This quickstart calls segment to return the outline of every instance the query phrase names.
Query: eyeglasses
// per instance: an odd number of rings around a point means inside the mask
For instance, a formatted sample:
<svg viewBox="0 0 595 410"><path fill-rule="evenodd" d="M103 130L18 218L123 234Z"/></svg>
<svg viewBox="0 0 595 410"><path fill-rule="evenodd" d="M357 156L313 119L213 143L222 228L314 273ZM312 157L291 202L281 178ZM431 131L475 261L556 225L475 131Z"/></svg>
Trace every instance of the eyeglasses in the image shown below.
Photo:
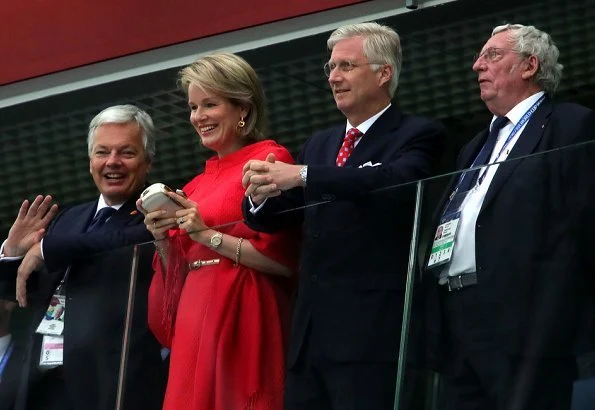
<svg viewBox="0 0 595 410"><path fill-rule="evenodd" d="M488 62L492 63L500 60L504 56L505 52L511 52L519 54L524 54L520 51L513 49L505 48L491 47L487 48L487 49L480 53L475 54L473 62L475 63L478 60L483 57Z"/></svg>
<svg viewBox="0 0 595 410"><path fill-rule="evenodd" d="M323 68L326 76L330 77L331 72L336 68L342 73L350 72L356 68L360 66L369 65L378 65L382 63L371 62L365 63L356 63L349 61L340 61L339 63L329 62L325 63Z"/></svg>

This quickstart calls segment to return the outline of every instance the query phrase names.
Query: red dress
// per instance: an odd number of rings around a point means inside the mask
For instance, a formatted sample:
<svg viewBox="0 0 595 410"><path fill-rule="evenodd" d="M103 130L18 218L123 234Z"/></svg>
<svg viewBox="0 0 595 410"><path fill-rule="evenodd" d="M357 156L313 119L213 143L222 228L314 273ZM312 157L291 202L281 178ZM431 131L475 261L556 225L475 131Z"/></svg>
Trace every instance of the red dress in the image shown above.
<svg viewBox="0 0 595 410"><path fill-rule="evenodd" d="M286 343L288 338L289 320L289 296L292 279L264 274L242 265L234 267L233 262L175 230L170 232L167 273L164 271L158 258L154 260L155 273L149 292L149 326L162 344L171 348L169 377L163 409L170 410L282 410ZM268 153L273 152L278 160L291 163L292 159L287 150L270 139L249 145L223 158L211 158L206 163L204 172L193 179L184 189L189 198L198 204L199 211L206 225L224 233L249 241L262 254L295 270L298 244L293 233L285 232L271 235L255 232L242 223L241 203L245 193L241 183L243 165L250 159L265 159ZM200 259L206 260L220 257L222 263L188 271L188 263ZM237 223L221 227L216 226L236 221Z"/></svg>

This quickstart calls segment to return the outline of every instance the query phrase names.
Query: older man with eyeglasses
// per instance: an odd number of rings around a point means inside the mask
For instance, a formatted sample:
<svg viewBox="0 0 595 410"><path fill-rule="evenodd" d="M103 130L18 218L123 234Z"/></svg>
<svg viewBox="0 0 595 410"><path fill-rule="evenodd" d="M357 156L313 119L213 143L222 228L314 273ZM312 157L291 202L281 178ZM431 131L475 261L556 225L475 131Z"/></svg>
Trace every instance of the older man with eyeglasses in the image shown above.
<svg viewBox="0 0 595 410"><path fill-rule="evenodd" d="M399 37L393 29L374 23L363 23L342 27L333 32L327 42L331 55L324 67L337 107L347 119L344 123L313 135L306 143L295 166L279 162L272 155L265 161L250 161L245 165L243 183L247 189L243 212L249 225L256 230L270 232L290 226L304 226L298 291L289 350L285 399L286 409L387 410L393 408L405 283L412 227L415 195L411 186L404 188L388 188L429 176L441 153L445 137L441 127L427 119L405 115L391 101L397 87L402 57Z"/></svg>
<svg viewBox="0 0 595 410"><path fill-rule="evenodd" d="M479 133L460 153L458 167L462 169L497 163L454 177L436 213L436 228L444 233L434 241L428 260L428 291L434 293L425 300L438 303L429 307L428 336L438 366L445 375L447 408L454 410L488 409L499 410L570 410L573 379L576 375L575 355L585 350L595 350L594 317L593 208L595 201L592 179L595 174L594 112L577 104L555 103L551 98L561 79L562 65L558 63L558 49L548 34L531 26L509 24L495 28L472 66L477 74L481 98L493 116L489 128Z"/></svg>

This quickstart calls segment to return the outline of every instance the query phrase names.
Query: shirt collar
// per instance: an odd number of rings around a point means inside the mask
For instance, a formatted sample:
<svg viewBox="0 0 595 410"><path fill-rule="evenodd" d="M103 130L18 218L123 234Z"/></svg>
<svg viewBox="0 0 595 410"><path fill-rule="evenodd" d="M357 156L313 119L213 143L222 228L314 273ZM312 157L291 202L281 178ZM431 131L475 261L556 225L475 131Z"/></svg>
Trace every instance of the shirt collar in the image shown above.
<svg viewBox="0 0 595 410"><path fill-rule="evenodd" d="M506 116L513 126L517 124L528 110L544 95L544 91L541 91L535 94L534 94L520 102L507 113ZM490 131L492 125L498 116L494 116L490 124Z"/></svg>
<svg viewBox="0 0 595 410"><path fill-rule="evenodd" d="M365 134L369 129L375 122L392 104L393 103L389 103L385 108L356 127L362 134ZM345 135L352 128L354 128L350 123L348 119L347 121L346 129L345 131Z"/></svg>
<svg viewBox="0 0 595 410"><path fill-rule="evenodd" d="M97 208L95 214L96 215L98 211L108 206L105 200L103 195L101 194L99 198ZM123 205L123 203L119 204L117 204L110 206L113 208L117 210L119 210Z"/></svg>

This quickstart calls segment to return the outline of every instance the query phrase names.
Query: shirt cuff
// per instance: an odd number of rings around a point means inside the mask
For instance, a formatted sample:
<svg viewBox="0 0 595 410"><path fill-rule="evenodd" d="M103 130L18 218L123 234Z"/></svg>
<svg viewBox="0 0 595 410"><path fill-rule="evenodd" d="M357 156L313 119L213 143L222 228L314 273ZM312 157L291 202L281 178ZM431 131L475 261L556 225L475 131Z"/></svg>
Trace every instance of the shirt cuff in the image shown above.
<svg viewBox="0 0 595 410"><path fill-rule="evenodd" d="M250 211L251 214L255 214L263 207L266 202L268 198L265 198L265 199L257 208L252 201L251 197L249 195L248 199L251 206Z"/></svg>
<svg viewBox="0 0 595 410"><path fill-rule="evenodd" d="M45 261L44 250L43 246L43 242L45 238L42 238L40 242L40 250L41 256L43 261Z"/></svg>
<svg viewBox="0 0 595 410"><path fill-rule="evenodd" d="M25 257L23 256L10 257L4 255L4 248L6 240L5 239L0 247L0 262L7 262L21 260ZM45 259L43 251L43 240L45 239L42 239L40 245L41 255L43 260L45 261Z"/></svg>
<svg viewBox="0 0 595 410"><path fill-rule="evenodd" d="M24 256L9 257L4 255L4 249L6 240L5 239L0 247L0 262L8 262L13 261L20 260L24 258Z"/></svg>

